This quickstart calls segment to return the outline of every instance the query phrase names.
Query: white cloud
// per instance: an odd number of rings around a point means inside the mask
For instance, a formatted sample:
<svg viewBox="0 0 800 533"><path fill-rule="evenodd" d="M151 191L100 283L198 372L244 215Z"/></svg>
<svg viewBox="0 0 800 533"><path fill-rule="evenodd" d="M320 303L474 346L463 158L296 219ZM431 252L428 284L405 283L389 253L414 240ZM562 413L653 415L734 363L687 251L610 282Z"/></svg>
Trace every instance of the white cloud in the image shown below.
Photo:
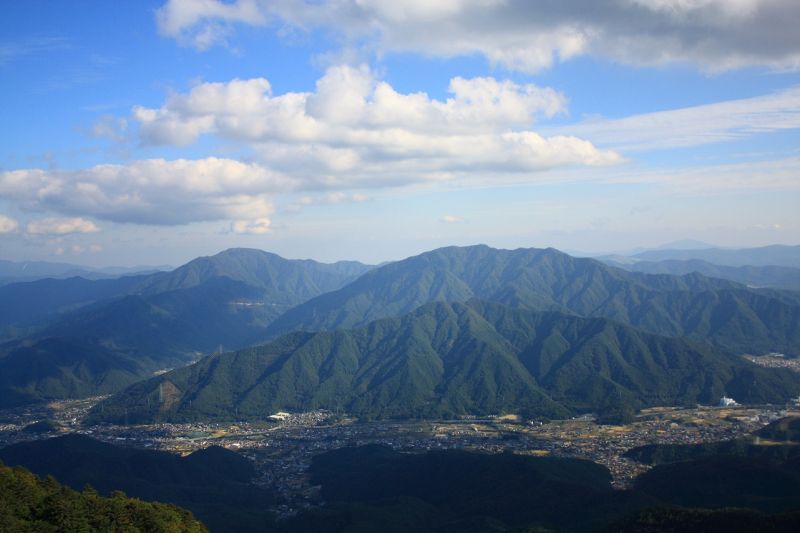
<svg viewBox="0 0 800 533"><path fill-rule="evenodd" d="M597 144L624 151L686 147L738 139L766 132L800 128L800 88L796 87L770 95L637 115L620 119L600 119L554 129L555 132L566 132L586 138Z"/></svg>
<svg viewBox="0 0 800 533"><path fill-rule="evenodd" d="M633 64L656 65L673 62L692 62L708 72L755 65L795 69L800 67L800 41L797 37L797 28L800 24L800 4L794 0L563 0L556 2L533 2L529 0L449 0L445 1L349 0L332 0L313 2L307 0L259 1L241 1L230 4L208 0L170 0L157 14L162 33L183 39L196 34L196 46L202 49L224 39L232 23L255 25L270 19L278 21L282 30L288 27L303 30L319 28L332 29L350 43L360 43L380 53L388 51L409 51L431 56L455 56L481 54L494 63L519 71L532 72L548 67L555 61L591 54Z"/></svg>
<svg viewBox="0 0 800 533"><path fill-rule="evenodd" d="M20 206L32 209L45 209L65 214L89 216L103 220L164 225L176 225L199 221L230 219L254 220L269 215L272 211L269 193L292 189L292 180L261 166L227 159L207 158L198 160L179 160L169 161L158 159L136 161L123 165L100 165L76 171L49 171L38 169L29 169L0 172L0 197L16 201Z"/></svg>
<svg viewBox="0 0 800 533"><path fill-rule="evenodd" d="M15 233L19 230L19 225L18 221L10 217L0 214L0 235L5 234Z"/></svg>
<svg viewBox="0 0 800 533"><path fill-rule="evenodd" d="M539 118L566 112L566 97L552 89L490 78L452 79L449 99L435 100L425 93L400 93L387 83L376 79L366 67L332 66L316 84L316 92L273 95L268 80L260 78L201 84L184 94L174 94L158 109L137 107L132 110L144 143L187 145L206 133L253 144L256 157L267 166L300 179L307 188L334 188L384 185L450 178L453 174L527 172L565 165L604 165L621 161L617 153L595 149L590 143L572 136L544 137L527 129Z"/></svg>
<svg viewBox="0 0 800 533"><path fill-rule="evenodd" d="M252 234L259 235L268 233L270 231L271 221L269 218L264 217L253 220L237 220L233 222L231 228L234 233L241 234Z"/></svg>
<svg viewBox="0 0 800 533"><path fill-rule="evenodd" d="M465 221L465 219L459 216L451 215L445 215L440 218L440 222L446 223L449 224L461 223Z"/></svg>
<svg viewBox="0 0 800 533"><path fill-rule="evenodd" d="M264 24L265 20L263 13L255 0L241 0L231 3L214 0L170 0L156 11L156 21L160 35L172 37L199 50L206 50L216 44L225 44L233 23L256 25Z"/></svg>
<svg viewBox="0 0 800 533"><path fill-rule="evenodd" d="M95 223L83 218L78 217L74 218L48 218L32 221L27 224L27 233L31 235L64 235L78 233L94 233L100 231Z"/></svg>

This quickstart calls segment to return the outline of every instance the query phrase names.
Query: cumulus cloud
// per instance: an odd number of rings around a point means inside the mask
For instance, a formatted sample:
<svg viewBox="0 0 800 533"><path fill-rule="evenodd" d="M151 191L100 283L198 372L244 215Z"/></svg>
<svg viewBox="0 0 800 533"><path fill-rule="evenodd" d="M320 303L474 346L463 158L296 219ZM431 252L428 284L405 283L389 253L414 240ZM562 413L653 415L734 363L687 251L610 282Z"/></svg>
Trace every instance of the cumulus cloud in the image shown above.
<svg viewBox="0 0 800 533"><path fill-rule="evenodd" d="M738 139L753 135L775 131L800 128L800 88L796 87L769 95L665 111L636 115L620 119L599 119L552 130L556 132L567 131L572 134L587 138L593 142L623 151L658 149L694 146Z"/></svg>
<svg viewBox="0 0 800 533"><path fill-rule="evenodd" d="M46 209L60 213L89 216L103 220L164 225L176 225L199 221L229 220L253 220L267 216L273 211L268 193L292 189L291 180L260 165L213 157L199 160L180 160L168 161L161 159L135 161L122 165L100 165L76 171L48 171L37 168L0 172L0 197L16 201L20 206L35 209Z"/></svg>
<svg viewBox="0 0 800 533"><path fill-rule="evenodd" d="M259 25L265 22L264 14L255 0L237 0L234 4L217 0L171 0L156 11L156 19L158 30L161 35L176 38L180 42L194 47L199 50L206 50L216 44L225 44L232 29L232 23L242 23L252 25Z"/></svg>
<svg viewBox="0 0 800 533"><path fill-rule="evenodd" d="M5 234L15 233L19 230L19 225L18 221L10 217L0 214L0 235Z"/></svg>
<svg viewBox="0 0 800 533"><path fill-rule="evenodd" d="M198 35L196 47L205 48L224 39L224 33L235 23L252 25L275 19L282 26L303 29L327 28L339 33L346 41L368 43L370 48L380 51L409 51L435 56L483 55L492 62L514 70L533 72L549 67L555 61L591 54L633 64L656 65L672 62L689 62L711 72L753 65L795 69L800 67L800 39L796 36L800 22L800 4L794 0L563 0L555 2L532 2L528 0L452 0L399 2L395 0L330 0L323 2L300 0L269 1L241 0L231 4L210 0L169 0L157 14L157 21L163 34L185 39L187 35Z"/></svg>
<svg viewBox="0 0 800 533"><path fill-rule="evenodd" d="M75 218L47 218L28 222L26 230L29 235L60 235L94 233L100 231L95 223L83 218L77 217Z"/></svg>
<svg viewBox="0 0 800 533"><path fill-rule="evenodd" d="M134 107L133 112L143 143L187 145L206 134L252 143L260 160L274 169L298 176L310 187L376 186L426 179L439 179L452 173L491 172L528 172L557 166L579 164L599 165L617 163L621 158L614 152L599 150L586 141L566 134L547 138L527 129L540 117L550 117L566 111L566 97L552 89L483 77L471 79L453 78L449 86L450 97L440 101L424 93L401 93L382 80L378 80L367 67L332 66L317 83L315 92L273 95L269 81L263 78L200 84L187 93L171 95L160 108Z"/></svg>
<svg viewBox="0 0 800 533"><path fill-rule="evenodd" d="M270 231L271 221L267 216L253 220L237 220L233 222L231 228L234 233L241 234L247 234L260 235L268 233Z"/></svg>

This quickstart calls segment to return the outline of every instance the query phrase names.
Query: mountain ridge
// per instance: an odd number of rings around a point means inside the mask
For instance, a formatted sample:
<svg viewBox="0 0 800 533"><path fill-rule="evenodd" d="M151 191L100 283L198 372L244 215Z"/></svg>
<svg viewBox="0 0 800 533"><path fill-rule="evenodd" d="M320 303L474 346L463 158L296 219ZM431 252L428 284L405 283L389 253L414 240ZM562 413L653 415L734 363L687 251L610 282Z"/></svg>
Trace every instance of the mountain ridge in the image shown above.
<svg viewBox="0 0 800 533"><path fill-rule="evenodd" d="M592 410L611 415L645 406L713 402L726 393L744 402L785 401L800 390L800 376L787 372L767 371L737 357L714 350L708 345L644 333L610 320L521 310L474 300L467 304L434 302L401 317L376 320L362 329L315 333L291 332L270 344L214 356L132 386L98 405L91 414L94 421L119 422L123 415L131 422L213 420L261 417L281 410L300 411L323 408L369 418L429 418L512 412L534 417L558 418ZM163 402L164 390L171 391L168 403Z"/></svg>

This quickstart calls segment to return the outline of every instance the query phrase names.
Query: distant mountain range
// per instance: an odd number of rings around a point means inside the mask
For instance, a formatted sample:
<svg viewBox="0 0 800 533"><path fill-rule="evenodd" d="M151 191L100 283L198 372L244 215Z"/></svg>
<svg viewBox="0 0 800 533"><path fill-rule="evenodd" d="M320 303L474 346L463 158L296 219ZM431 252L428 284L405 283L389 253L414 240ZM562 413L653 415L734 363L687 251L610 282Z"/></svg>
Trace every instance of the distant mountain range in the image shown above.
<svg viewBox="0 0 800 533"><path fill-rule="evenodd" d="M114 278L125 275L131 275L146 274L161 271L172 270L173 266L165 265L152 266L144 265L129 267L110 267L96 268L74 264L34 261L17 262L4 260L0 260L0 285L17 282L33 281L46 278L63 279L74 277L81 277L85 279L101 279Z"/></svg>
<svg viewBox="0 0 800 533"><path fill-rule="evenodd" d="M800 268L800 246L775 245L761 247L736 249L718 248L699 248L695 247L676 249L653 249L625 255L611 255L596 257L601 260L610 260L622 263L629 263L641 261L649 261L654 262L668 260L676 260L680 261L699 260L719 266L739 267L746 266L776 266Z"/></svg>
<svg viewBox="0 0 800 533"><path fill-rule="evenodd" d="M629 271L656 274L685 275L692 273L699 273L709 277L732 280L752 288L773 288L800 291L800 268L781 266L721 266L697 259L680 260L674 259L668 259L660 261L652 261L620 262L608 259L606 263Z"/></svg>
<svg viewBox="0 0 800 533"><path fill-rule="evenodd" d="M610 320L513 309L498 304L473 301L467 304L430 303L401 318L380 319L360 329L318 333L291 333L268 345L215 356L133 386L95 407L92 421L142 423L174 421L257 419L281 410L302 411L321 408L371 418L437 418L471 414L519 413L529 417L559 418L590 410L613 416L647 406L710 403L727 393L746 403L781 403L800 392L800 375L757 367L739 357L722 353L706 345L648 334Z"/></svg>
<svg viewBox="0 0 800 533"><path fill-rule="evenodd" d="M9 303L0 314L0 319L25 325L38 320L38 330L0 346L0 406L23 402L110 392L152 374L156 370L188 363L223 346L234 349L250 345L263 337L264 327L284 311L312 296L340 287L371 267L349 262L330 265L308 261L287 260L266 252L246 249L231 249L209 258L199 258L171 272L112 280L46 280L0 287L0 298ZM59 314L57 309L78 307Z"/></svg>
<svg viewBox="0 0 800 533"><path fill-rule="evenodd" d="M401 315L431 301L464 301L475 298L522 308L613 319L653 333L707 340L740 353L765 353L774 349L800 356L800 301L798 297L748 290L740 284L693 274L679 276L632 273L609 267L596 260L575 258L553 249L498 250L483 246L442 248L377 268L339 290L324 294L290 310L272 322L266 331L273 337L292 331L314 331L363 326L374 319Z"/></svg>
<svg viewBox="0 0 800 533"><path fill-rule="evenodd" d="M117 391L162 369L179 367L221 350L238 350L282 337L268 347L241 351L253 359L248 373L282 385L270 392L238 389L248 376L212 387L209 401L192 401L194 411L177 411L169 416L230 416L230 409L248 412L247 393L257 407L330 405L369 416L412 416L516 409L551 417L594 407L610 413L619 406L634 407L661 402L707 401L735 386L741 401L781 397L794 389L794 378L759 377L757 386L745 387L742 371L751 367L724 354L783 352L790 356L800 356L800 292L749 289L738 283L693 273L681 276L630 272L590 259L577 259L553 249L498 250L485 246L443 248L376 268L351 261L332 264L287 259L259 250L233 249L195 260L173 271L113 280L46 280L0 287L0 298L9 303L0 314L7 341L0 346L0 406ZM576 346L588 341L617 362L595 370L592 380L578 372L541 374L522 363L521 349L494 320L494 309L558 317L577 332L551 348L564 361L577 361ZM658 361L663 342L678 342L675 358L687 374L698 372L707 379L704 385L675 390L667 360L643 369L620 353L614 337L594 336L592 327L613 329L637 346L646 345L641 361ZM418 335L404 342L398 329L415 321L449 323L462 348L448 360L450 350L438 336ZM309 338L334 361L351 361L334 371L303 350ZM347 357L336 348L337 337L304 333L335 330L359 348ZM195 386L187 374L173 374L182 399ZM293 363L279 372L270 356L276 348ZM436 302L469 302L467 307L419 307ZM219 356L215 356L180 372L199 372ZM370 347L364 335L375 335L389 344ZM393 414L388 398L408 395ZM526 319L540 337L542 317ZM490 372L482 376L459 367L465 364ZM323 387L313 376L338 375ZM703 360L708 372L695 368L691 362ZM626 379L612 377L611 369L622 371ZM764 382L775 386L773 393L765 393ZM377 374L363 374L367 362Z"/></svg>

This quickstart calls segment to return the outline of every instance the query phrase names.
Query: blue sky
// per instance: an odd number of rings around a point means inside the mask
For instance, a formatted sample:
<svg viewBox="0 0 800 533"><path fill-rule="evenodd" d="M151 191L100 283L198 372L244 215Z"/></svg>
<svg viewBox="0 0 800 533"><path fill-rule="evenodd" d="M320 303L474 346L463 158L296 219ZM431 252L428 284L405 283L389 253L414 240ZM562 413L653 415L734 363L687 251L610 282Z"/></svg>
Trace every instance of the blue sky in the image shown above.
<svg viewBox="0 0 800 533"><path fill-rule="evenodd" d="M290 257L384 261L451 244L485 243L499 247L546 246L591 252L625 250L689 238L729 247L800 242L800 7L796 2L776 0L623 0L527 2L521 0L361 1L176 0L147 2L14 2L0 7L0 119L0 258L56 260L95 265L179 263L233 246L259 247Z"/></svg>

